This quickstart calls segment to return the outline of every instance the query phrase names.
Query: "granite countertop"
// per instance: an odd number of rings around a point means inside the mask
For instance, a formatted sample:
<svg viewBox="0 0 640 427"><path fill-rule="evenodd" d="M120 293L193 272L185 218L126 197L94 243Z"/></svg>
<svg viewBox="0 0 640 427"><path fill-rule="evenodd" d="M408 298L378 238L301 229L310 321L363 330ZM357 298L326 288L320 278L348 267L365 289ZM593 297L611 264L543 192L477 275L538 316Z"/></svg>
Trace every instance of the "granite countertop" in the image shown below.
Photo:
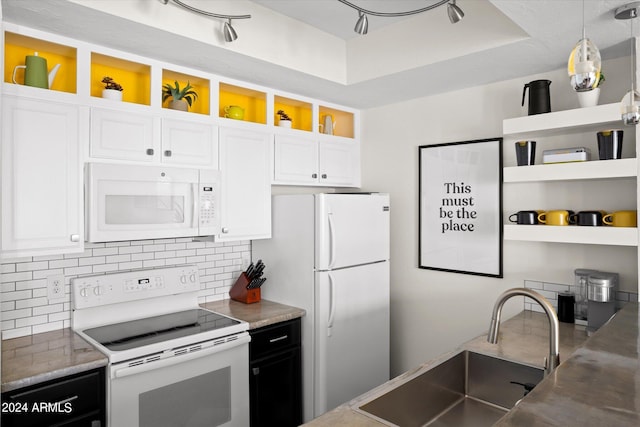
<svg viewBox="0 0 640 427"><path fill-rule="evenodd" d="M203 308L244 321L248 322L250 330L274 324L301 317L306 314L305 310L299 308L281 304L264 299L251 305L228 299L224 300L201 304Z"/></svg>
<svg viewBox="0 0 640 427"><path fill-rule="evenodd" d="M1 392L5 392L86 371L106 366L108 362L106 356L92 346L70 329L59 330L28 336L3 340L1 362L2 379Z"/></svg>
<svg viewBox="0 0 640 427"><path fill-rule="evenodd" d="M377 427L385 425L373 419L352 409L364 402L385 393L404 381L408 378L439 364L458 352L465 349L510 360L518 361L535 366L542 367L544 358L548 355L549 341L549 324L545 314L531 311L524 311L519 314L501 323L499 343L495 345L486 342L486 335L482 335L469 341L453 351L435 359L427 362L403 374L339 407L320 416L305 425L316 427L342 426L357 427ZM569 363L569 356L580 348L588 339L585 327L572 324L560 323L560 350L561 364L565 360ZM504 425L532 425L530 422ZM570 422L558 425L570 425Z"/></svg>
<svg viewBox="0 0 640 427"><path fill-rule="evenodd" d="M106 356L70 329L70 328L6 340L2 340L2 380L1 391L5 392L105 366L109 363ZM264 300L253 304L245 304L227 299L222 301L202 304L204 308L248 322L251 330L257 328L304 316L305 310Z"/></svg>

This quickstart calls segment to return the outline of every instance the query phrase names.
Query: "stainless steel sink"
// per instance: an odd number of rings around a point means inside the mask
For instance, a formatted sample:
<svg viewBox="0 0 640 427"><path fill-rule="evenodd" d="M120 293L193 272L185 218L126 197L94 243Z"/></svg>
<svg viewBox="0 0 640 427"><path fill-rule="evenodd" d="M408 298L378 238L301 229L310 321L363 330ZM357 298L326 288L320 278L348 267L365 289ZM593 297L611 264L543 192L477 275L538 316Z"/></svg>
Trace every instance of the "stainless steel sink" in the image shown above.
<svg viewBox="0 0 640 427"><path fill-rule="evenodd" d="M382 395L360 404L354 409L387 424L404 427L421 426L491 426L519 401L525 394L525 388L522 384L533 386L541 381L544 375L543 369L517 363L469 351L462 351L436 366L414 377L407 378L404 382Z"/></svg>

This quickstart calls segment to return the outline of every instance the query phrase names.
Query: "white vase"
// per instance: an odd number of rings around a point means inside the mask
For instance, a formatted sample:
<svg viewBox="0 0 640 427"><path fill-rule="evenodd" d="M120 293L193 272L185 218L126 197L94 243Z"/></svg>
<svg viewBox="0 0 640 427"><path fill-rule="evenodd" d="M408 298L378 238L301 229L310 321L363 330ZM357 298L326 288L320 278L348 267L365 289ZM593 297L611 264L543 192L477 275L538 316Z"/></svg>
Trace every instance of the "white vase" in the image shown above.
<svg viewBox="0 0 640 427"><path fill-rule="evenodd" d="M118 101L122 101L122 91L117 90L113 89L103 89L102 92L102 98L114 100Z"/></svg>
<svg viewBox="0 0 640 427"><path fill-rule="evenodd" d="M582 108L586 107L590 107L597 106L600 92L600 88L596 88L589 91L577 92L579 104Z"/></svg>
<svg viewBox="0 0 640 427"><path fill-rule="evenodd" d="M292 121L290 120L284 120L280 119L278 123L278 126L282 127L291 128L292 124Z"/></svg>

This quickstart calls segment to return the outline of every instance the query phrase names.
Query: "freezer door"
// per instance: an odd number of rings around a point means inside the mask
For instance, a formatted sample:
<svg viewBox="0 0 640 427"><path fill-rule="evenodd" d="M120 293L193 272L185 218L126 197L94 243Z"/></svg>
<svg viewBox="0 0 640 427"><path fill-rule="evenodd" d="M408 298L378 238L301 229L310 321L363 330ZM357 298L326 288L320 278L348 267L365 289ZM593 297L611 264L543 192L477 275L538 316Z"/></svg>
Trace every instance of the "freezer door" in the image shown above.
<svg viewBox="0 0 640 427"><path fill-rule="evenodd" d="M370 263L389 259L389 226L389 194L375 194L320 194L316 196L316 240L317 244L316 257L316 269L323 271Z"/></svg>
<svg viewBox="0 0 640 427"><path fill-rule="evenodd" d="M314 395L314 417L336 407L389 380L389 339L390 329L389 306L389 262L380 262L373 264L327 272L316 272L316 315L315 319L316 361L314 373L315 386Z"/></svg>

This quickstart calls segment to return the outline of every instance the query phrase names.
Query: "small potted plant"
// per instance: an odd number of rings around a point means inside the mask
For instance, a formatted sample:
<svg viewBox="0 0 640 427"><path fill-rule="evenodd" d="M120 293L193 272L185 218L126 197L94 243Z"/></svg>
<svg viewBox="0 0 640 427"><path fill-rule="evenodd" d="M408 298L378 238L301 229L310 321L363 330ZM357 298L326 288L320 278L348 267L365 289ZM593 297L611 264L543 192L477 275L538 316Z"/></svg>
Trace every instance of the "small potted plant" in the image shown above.
<svg viewBox="0 0 640 427"><path fill-rule="evenodd" d="M277 113L279 117L278 127L279 126L284 127L291 128L292 123L292 119L282 110L278 110Z"/></svg>
<svg viewBox="0 0 640 427"><path fill-rule="evenodd" d="M123 87L112 79L111 77L105 76L101 81L105 86L102 92L102 98L110 99L115 100L122 101L122 95Z"/></svg>
<svg viewBox="0 0 640 427"><path fill-rule="evenodd" d="M179 84L176 80L173 87L169 82L163 86L163 95L162 100L164 103L167 99L172 98L168 105L168 108L184 111L188 111L188 108L193 105L193 103L197 98L197 94L193 89L189 82L182 88L180 88Z"/></svg>

